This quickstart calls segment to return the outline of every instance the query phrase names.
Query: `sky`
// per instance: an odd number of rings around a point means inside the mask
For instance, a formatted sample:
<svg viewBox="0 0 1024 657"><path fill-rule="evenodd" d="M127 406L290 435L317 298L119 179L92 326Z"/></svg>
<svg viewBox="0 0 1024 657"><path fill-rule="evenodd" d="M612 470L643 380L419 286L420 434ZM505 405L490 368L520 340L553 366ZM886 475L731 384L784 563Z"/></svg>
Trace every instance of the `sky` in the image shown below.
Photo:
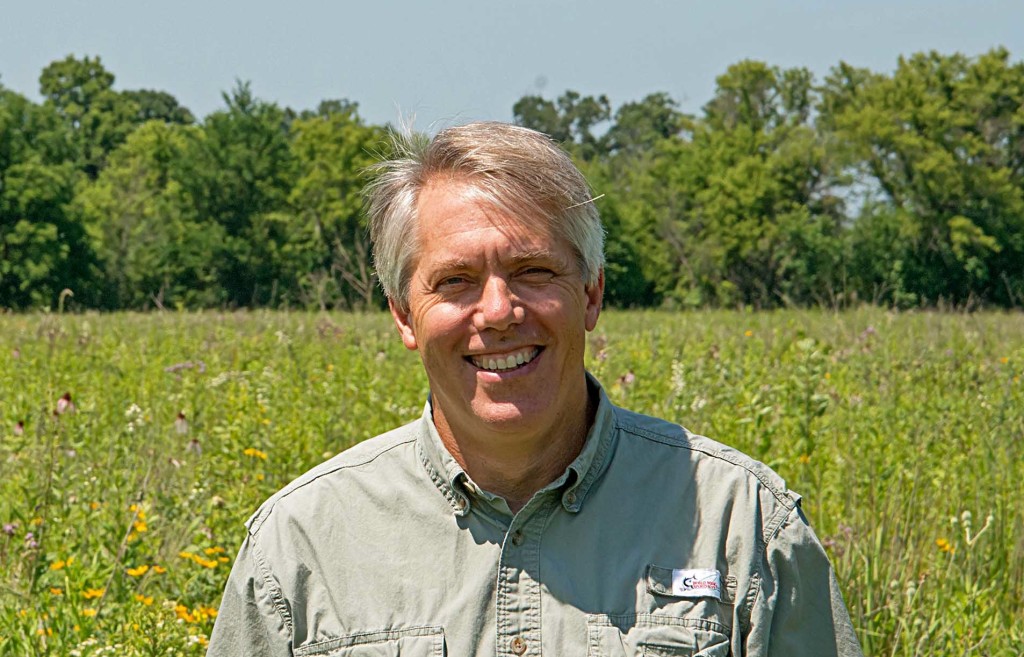
<svg viewBox="0 0 1024 657"><path fill-rule="evenodd" d="M344 98L359 103L359 113L370 124L413 120L415 128L430 131L476 119L511 120L513 103L527 93L555 98L568 89L591 95L606 94L614 107L658 91L670 94L684 111L695 113L713 96L715 78L740 59L756 59L782 67L807 66L819 79L840 61L882 72L892 72L899 56L930 50L978 55L996 46L1006 46L1015 62L1024 58L1024 0L784 0L753 2L702 0L386 0L362 1L178 0L170 3L139 0L0 0L0 84L39 101L38 78L45 65L68 56L100 56L103 66L116 76L115 89L154 89L169 92L200 118L225 106L221 95L246 80L259 98L298 110L313 109L324 99Z"/></svg>

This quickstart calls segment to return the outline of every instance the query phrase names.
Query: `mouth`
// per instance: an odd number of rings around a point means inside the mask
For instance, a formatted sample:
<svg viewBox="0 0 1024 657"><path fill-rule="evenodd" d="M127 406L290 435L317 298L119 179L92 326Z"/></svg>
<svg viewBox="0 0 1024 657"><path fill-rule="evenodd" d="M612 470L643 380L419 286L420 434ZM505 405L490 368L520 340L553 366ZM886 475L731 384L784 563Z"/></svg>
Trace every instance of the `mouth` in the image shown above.
<svg viewBox="0 0 1024 657"><path fill-rule="evenodd" d="M502 355L488 354L476 356L467 356L466 360L482 371L497 372L503 372L512 371L524 367L540 354L542 348L531 346Z"/></svg>

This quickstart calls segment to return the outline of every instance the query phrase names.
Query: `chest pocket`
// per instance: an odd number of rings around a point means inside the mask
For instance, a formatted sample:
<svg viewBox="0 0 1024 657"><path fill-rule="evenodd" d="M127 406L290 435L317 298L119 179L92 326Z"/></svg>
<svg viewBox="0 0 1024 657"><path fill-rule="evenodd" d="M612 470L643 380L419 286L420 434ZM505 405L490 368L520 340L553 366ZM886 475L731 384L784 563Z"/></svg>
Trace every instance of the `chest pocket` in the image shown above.
<svg viewBox="0 0 1024 657"><path fill-rule="evenodd" d="M444 657L446 653L443 628L432 626L359 633L319 642L298 648L294 651L295 657Z"/></svg>
<svg viewBox="0 0 1024 657"><path fill-rule="evenodd" d="M726 657L730 655L729 637L725 629L696 619L674 618L650 614L635 614L631 615L588 615L588 657Z"/></svg>

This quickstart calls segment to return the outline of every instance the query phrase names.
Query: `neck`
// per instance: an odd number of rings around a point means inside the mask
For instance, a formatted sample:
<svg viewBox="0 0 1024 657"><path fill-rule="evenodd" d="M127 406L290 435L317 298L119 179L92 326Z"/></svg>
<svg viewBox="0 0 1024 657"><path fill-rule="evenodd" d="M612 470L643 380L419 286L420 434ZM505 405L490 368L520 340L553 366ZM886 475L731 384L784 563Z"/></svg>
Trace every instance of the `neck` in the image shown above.
<svg viewBox="0 0 1024 657"><path fill-rule="evenodd" d="M505 499L513 513L518 512L539 490L559 477L582 450L598 404L596 396L590 393L589 386L584 386L584 394L578 406L560 413L556 424L537 431L519 431L512 429L481 431L478 426L471 429L452 426L439 406L433 409L434 422L444 446L465 471L480 487Z"/></svg>

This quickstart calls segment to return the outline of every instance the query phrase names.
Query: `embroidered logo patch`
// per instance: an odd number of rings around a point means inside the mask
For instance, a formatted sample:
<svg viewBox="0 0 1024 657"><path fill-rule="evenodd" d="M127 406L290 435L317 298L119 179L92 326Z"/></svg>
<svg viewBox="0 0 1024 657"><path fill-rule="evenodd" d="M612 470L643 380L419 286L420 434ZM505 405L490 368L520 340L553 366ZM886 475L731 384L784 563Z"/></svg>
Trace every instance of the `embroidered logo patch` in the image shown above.
<svg viewBox="0 0 1024 657"><path fill-rule="evenodd" d="M719 571L703 569L673 569L672 574L672 594L676 596L693 598L700 597L711 597L721 601L721 576Z"/></svg>

